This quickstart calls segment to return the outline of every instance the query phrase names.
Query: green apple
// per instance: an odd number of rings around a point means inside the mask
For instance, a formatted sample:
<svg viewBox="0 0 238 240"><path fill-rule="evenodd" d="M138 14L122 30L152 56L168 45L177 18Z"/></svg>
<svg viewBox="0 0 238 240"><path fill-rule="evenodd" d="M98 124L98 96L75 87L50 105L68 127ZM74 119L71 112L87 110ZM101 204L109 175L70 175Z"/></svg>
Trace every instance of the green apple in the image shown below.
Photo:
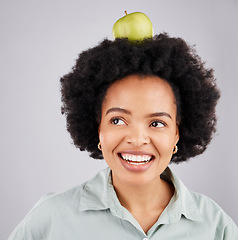
<svg viewBox="0 0 238 240"><path fill-rule="evenodd" d="M153 28L152 24L150 20L144 13L140 12L134 12L129 14L125 11L126 15L115 22L115 23L112 30L113 36L114 39L119 38L127 38L132 41L142 40L146 38L152 38L153 36Z"/></svg>

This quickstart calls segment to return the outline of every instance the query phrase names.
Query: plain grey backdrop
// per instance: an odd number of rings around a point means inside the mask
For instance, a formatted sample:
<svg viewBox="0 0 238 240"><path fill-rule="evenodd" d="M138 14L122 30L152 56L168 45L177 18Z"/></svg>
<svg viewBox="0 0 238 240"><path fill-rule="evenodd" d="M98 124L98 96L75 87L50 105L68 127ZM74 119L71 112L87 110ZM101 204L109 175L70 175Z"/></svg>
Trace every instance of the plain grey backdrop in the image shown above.
<svg viewBox="0 0 238 240"><path fill-rule="evenodd" d="M237 173L238 165L237 155L238 149L238 91L238 81L237 77L238 69L237 59L238 53L238 0L203 0L199 1L187 0L121 1L73 0L0 0L0 80L0 195L0 239L5 239L41 196L46 193L66 190L85 181L93 176L101 169L106 167L104 161L91 160L86 152L81 152L75 148L65 127L65 119L60 110L61 103L59 78L70 70L80 52L94 46L106 38L112 39L111 29L115 21L124 15L124 9L128 12L141 11L147 14L153 23L155 34L167 32L172 36L184 38L191 45L195 44L198 53L206 63L206 66L214 68L217 81L222 93L222 97L217 107L218 121L217 131L212 142L204 154L180 165L171 165L172 169L176 172L188 187L194 191L203 193L214 199L238 224L238 193L237 189L238 177Z"/></svg>

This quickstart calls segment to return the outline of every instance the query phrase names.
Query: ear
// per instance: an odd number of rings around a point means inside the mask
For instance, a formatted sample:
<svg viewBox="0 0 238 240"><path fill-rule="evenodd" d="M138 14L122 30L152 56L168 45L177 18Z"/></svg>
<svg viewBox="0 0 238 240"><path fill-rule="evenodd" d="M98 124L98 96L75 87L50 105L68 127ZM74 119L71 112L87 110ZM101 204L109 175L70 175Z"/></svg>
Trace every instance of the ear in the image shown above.
<svg viewBox="0 0 238 240"><path fill-rule="evenodd" d="M98 135L100 135L101 124L99 124L98 129Z"/></svg>
<svg viewBox="0 0 238 240"><path fill-rule="evenodd" d="M176 140L175 144L177 144L179 140L180 137L179 132L179 125L177 122L176 129L176 133L175 140Z"/></svg>

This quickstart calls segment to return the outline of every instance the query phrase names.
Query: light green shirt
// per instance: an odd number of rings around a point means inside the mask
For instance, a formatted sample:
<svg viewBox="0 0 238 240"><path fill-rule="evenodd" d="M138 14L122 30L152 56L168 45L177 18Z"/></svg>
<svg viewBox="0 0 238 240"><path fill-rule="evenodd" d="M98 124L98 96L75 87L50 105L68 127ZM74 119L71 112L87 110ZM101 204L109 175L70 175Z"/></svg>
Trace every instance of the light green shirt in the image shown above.
<svg viewBox="0 0 238 240"><path fill-rule="evenodd" d="M168 181L172 182L175 188L175 193L171 200L157 221L146 234L132 215L120 203L117 197L111 182L111 178L110 169L108 168L97 174L95 178L77 187L65 192L48 195L39 201L15 230L9 238L9 240L147 240L145 239L178 240L238 240L238 228L228 215L227 216L221 208L209 198L200 194L190 192L168 167L161 177Z"/></svg>

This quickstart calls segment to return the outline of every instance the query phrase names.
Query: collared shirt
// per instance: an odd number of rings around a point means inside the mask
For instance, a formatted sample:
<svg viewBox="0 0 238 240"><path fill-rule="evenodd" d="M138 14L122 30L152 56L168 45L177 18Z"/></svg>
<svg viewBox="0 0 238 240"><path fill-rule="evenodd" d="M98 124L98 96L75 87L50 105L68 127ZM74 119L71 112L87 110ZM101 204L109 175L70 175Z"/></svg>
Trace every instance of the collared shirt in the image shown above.
<svg viewBox="0 0 238 240"><path fill-rule="evenodd" d="M10 236L9 240L95 240L145 240L149 239L176 240L238 240L238 228L228 215L215 203L210 199L203 195L189 191L168 167L160 177L166 180L172 182L175 188L175 192L169 203L156 222L146 234L139 224L129 211L121 205L114 190L111 179L110 169L108 168L97 174L94 178L79 186L68 191L60 193L48 195L38 202Z"/></svg>

